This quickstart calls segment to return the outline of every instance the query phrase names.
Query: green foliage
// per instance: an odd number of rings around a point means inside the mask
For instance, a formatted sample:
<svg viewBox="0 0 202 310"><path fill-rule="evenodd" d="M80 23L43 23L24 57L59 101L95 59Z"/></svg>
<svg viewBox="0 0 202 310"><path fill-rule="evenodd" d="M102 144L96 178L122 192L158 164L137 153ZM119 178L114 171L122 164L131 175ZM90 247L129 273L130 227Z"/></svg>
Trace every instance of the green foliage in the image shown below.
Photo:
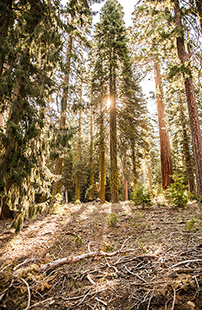
<svg viewBox="0 0 202 310"><path fill-rule="evenodd" d="M184 182L183 177L176 173L172 176L174 181L167 190L168 196L168 198L172 206L172 207L181 208L185 207L186 206L188 202L188 198L186 190L187 190L187 185L184 184Z"/></svg>
<svg viewBox="0 0 202 310"><path fill-rule="evenodd" d="M118 218L116 214L112 213L106 218L106 224L111 227L115 227L118 221Z"/></svg>
<svg viewBox="0 0 202 310"><path fill-rule="evenodd" d="M134 205L142 205L143 209L146 206L151 206L152 204L151 193L148 189L143 186L143 184L139 184L141 185L138 185L135 191L136 192L131 193L130 199L136 204Z"/></svg>
<svg viewBox="0 0 202 310"><path fill-rule="evenodd" d="M196 219L192 217L189 221L186 222L187 226L185 227L185 231L186 229L189 233L194 232L199 228L195 225L197 221Z"/></svg>
<svg viewBox="0 0 202 310"><path fill-rule="evenodd" d="M83 242L82 238L78 235L76 235L74 241L77 245L79 245L83 244Z"/></svg>

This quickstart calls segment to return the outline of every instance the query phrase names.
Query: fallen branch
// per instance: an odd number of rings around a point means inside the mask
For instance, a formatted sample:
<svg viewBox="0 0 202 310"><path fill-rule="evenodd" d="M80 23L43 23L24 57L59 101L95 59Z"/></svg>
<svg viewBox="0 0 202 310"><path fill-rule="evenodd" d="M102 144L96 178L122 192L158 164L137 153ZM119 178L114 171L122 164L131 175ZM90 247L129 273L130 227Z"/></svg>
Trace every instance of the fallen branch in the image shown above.
<svg viewBox="0 0 202 310"><path fill-rule="evenodd" d="M31 296L31 294L29 286L27 282L28 281L26 281L22 278L20 279L26 284L28 293L28 302L27 306L25 310L28 310L30 306Z"/></svg>
<svg viewBox="0 0 202 310"><path fill-rule="evenodd" d="M114 252L108 253L105 252L101 250L99 250L87 253L82 254L77 256L73 256L67 257L45 264L43 264L39 266L35 266L35 270L39 272L44 272L51 271L56 268L66 264L75 263L76 263L84 259L92 257L96 257L100 256L107 257L112 257L122 253L126 253L133 252L136 250L134 249L126 249L124 250L118 250ZM16 277L21 273L23 273L23 271L26 271L26 268L21 268L17 270L16 270L13 275Z"/></svg>
<svg viewBox="0 0 202 310"><path fill-rule="evenodd" d="M183 264L192 263L198 262L202 263L202 259L197 259L193 260L188 260L182 261L171 266L170 269L173 268L174 268Z"/></svg>

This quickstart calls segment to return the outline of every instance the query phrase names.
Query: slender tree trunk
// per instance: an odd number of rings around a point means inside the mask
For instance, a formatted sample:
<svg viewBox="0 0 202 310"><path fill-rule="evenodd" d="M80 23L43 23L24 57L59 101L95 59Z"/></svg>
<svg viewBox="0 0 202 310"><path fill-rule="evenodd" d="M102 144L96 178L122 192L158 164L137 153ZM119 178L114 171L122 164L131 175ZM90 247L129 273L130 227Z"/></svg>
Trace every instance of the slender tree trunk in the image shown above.
<svg viewBox="0 0 202 310"><path fill-rule="evenodd" d="M99 167L100 173L99 178L100 186L99 184L100 192L100 204L104 204L105 202L105 163L105 154L104 129L104 119L103 100L103 91L102 91L100 103L100 154Z"/></svg>
<svg viewBox="0 0 202 310"><path fill-rule="evenodd" d="M192 136L192 140L194 155L196 171L197 195L198 200L201 200L202 194L202 140L199 122L194 89L191 74L191 70L188 63L189 57L186 52L183 33L183 28L181 20L181 15L179 5L179 0L174 0L175 19L176 25L182 34L181 36L177 37L177 47L178 55L181 65L186 65L190 70L190 74L183 75L188 107L190 127Z"/></svg>
<svg viewBox="0 0 202 310"><path fill-rule="evenodd" d="M90 188L89 199L92 200L94 199L94 171L93 154L93 117L92 112L91 110L90 121Z"/></svg>
<svg viewBox="0 0 202 310"><path fill-rule="evenodd" d="M151 193L152 199L153 197L153 192L152 183L151 168L150 164L148 163L147 167L148 169L148 174L149 184L149 188Z"/></svg>
<svg viewBox="0 0 202 310"><path fill-rule="evenodd" d="M137 185L138 177L137 168L136 159L135 146L133 142L131 142L131 146L132 152L131 156L132 162L133 179L134 185L133 184L133 189L135 192Z"/></svg>
<svg viewBox="0 0 202 310"><path fill-rule="evenodd" d="M110 109L110 161L111 165L110 169L111 175L110 173L111 178L110 180L111 198L111 202L113 203L118 202L118 177L117 156L117 138L116 117L116 75L115 70L114 68L110 68L110 102L111 100Z"/></svg>
<svg viewBox="0 0 202 310"><path fill-rule="evenodd" d="M162 78L162 76L160 70L160 66L158 62L159 61L154 61L155 80L156 86L157 109L158 111L159 130L160 140L161 162L161 170L162 186L164 190L172 183L173 168L172 163L171 149L170 146L169 136L168 132L166 128L165 111L163 95Z"/></svg>
<svg viewBox="0 0 202 310"><path fill-rule="evenodd" d="M199 19L201 27L201 31L202 29L202 4L201 0L196 0L196 4L197 12Z"/></svg>
<svg viewBox="0 0 202 310"><path fill-rule="evenodd" d="M79 111L79 118L78 131L78 135L77 152L77 163L76 180L75 197L76 201L80 201L81 197L80 195L81 193L80 187L81 179L81 108Z"/></svg>
<svg viewBox="0 0 202 310"><path fill-rule="evenodd" d="M124 200L127 201L128 199L128 183L127 176L126 161L126 157L124 153L123 158L123 177L124 193Z"/></svg>
<svg viewBox="0 0 202 310"><path fill-rule="evenodd" d="M61 102L61 108L60 125L60 129L64 131L66 124L66 111L67 107L68 91L69 82L70 70L71 57L73 42L73 35L71 32L69 35L69 39L67 51L66 68L66 72L64 80L63 94ZM61 193L61 180L58 181L53 183L52 196L52 203L54 200L54 198L57 193ZM58 175L62 175L63 160L59 157L56 162L55 170L55 174ZM72 19L72 24L73 22L73 17Z"/></svg>

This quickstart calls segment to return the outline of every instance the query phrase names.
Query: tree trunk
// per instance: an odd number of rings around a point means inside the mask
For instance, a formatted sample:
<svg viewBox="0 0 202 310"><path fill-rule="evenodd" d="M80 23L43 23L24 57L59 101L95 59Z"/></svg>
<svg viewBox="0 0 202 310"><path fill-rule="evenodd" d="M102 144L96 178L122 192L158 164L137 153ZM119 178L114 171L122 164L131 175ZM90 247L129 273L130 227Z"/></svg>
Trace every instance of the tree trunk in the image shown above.
<svg viewBox="0 0 202 310"><path fill-rule="evenodd" d="M73 35L71 32L69 35L69 39L67 52L66 67L66 72L64 80L63 93L63 95L61 101L61 108L60 125L60 129L64 131L66 124L66 113L68 94L69 79L70 73L70 69L71 57L73 42ZM54 200L54 198L57 193L61 193L61 180L58 181L53 183L52 196L52 203ZM63 162L62 158L58 158L56 162L55 173L57 175L62 175L62 172ZM73 23L73 17L71 22Z"/></svg>
<svg viewBox="0 0 202 310"><path fill-rule="evenodd" d="M80 193L81 174L81 108L79 111L79 116L78 133L77 151L77 156L76 179L75 197L76 201L80 201L81 198Z"/></svg>
<svg viewBox="0 0 202 310"><path fill-rule="evenodd" d="M137 185L138 177L137 168L136 159L135 146L133 142L131 142L131 146L132 152L131 156L132 162L133 179L134 185L133 184L133 189L135 192Z"/></svg>
<svg viewBox="0 0 202 310"><path fill-rule="evenodd" d="M201 0L196 0L196 4L197 12L199 19L201 27L201 31L202 29L202 4Z"/></svg>
<svg viewBox="0 0 202 310"><path fill-rule="evenodd" d="M92 200L94 199L94 171L93 154L93 117L92 112L91 110L90 121L90 188L89 199Z"/></svg>
<svg viewBox="0 0 202 310"><path fill-rule="evenodd" d="M162 186L164 190L173 182L172 178L173 172L172 160L169 136L168 132L166 128L165 111L163 97L162 76L160 70L160 66L158 62L159 61L154 61L155 80L156 86L157 109L158 111L159 130L160 140L161 162L161 170Z"/></svg>
<svg viewBox="0 0 202 310"><path fill-rule="evenodd" d="M187 101L189 116L190 127L192 136L192 140L194 155L196 171L197 195L197 199L201 201L202 193L202 140L199 122L198 115L193 84L191 74L191 69L189 75L183 74L185 89L186 93ZM190 68L188 63L189 57L186 51L184 42L183 29L179 5L179 0L174 0L175 19L176 25L182 34L181 36L177 37L177 47L178 55L181 65L187 65L189 70Z"/></svg>
<svg viewBox="0 0 202 310"><path fill-rule="evenodd" d="M127 201L128 201L128 183L127 176L126 161L126 157L124 153L123 160L123 177L124 193L124 200Z"/></svg>
<svg viewBox="0 0 202 310"><path fill-rule="evenodd" d="M150 164L147 165L148 170L148 174L149 184L149 188L151 193L152 199L153 197L153 192L152 183L151 168Z"/></svg>
<svg viewBox="0 0 202 310"><path fill-rule="evenodd" d="M110 100L111 101L110 108L110 161L111 165L110 170L110 182L111 198L111 202L113 203L118 202L118 177L117 156L117 139L116 118L116 82L115 69L110 66Z"/></svg>
<svg viewBox="0 0 202 310"><path fill-rule="evenodd" d="M99 178L100 186L99 185L100 191L100 204L104 204L105 202L105 163L105 151L104 132L104 120L103 101L103 91L101 95L100 106L100 155L99 166L100 174Z"/></svg>

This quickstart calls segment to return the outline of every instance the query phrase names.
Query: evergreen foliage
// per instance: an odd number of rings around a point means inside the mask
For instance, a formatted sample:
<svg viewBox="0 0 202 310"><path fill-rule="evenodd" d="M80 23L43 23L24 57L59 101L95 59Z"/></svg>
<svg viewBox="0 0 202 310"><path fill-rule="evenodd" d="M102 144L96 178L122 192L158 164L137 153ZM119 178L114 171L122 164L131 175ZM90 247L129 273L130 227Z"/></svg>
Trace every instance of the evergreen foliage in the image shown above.
<svg viewBox="0 0 202 310"><path fill-rule="evenodd" d="M179 208L183 208L187 205L188 201L187 190L187 186L184 184L183 177L176 173L176 174L173 175L174 184L173 182L170 187L167 191L170 203L171 203L172 207Z"/></svg>
<svg viewBox="0 0 202 310"><path fill-rule="evenodd" d="M143 186L143 184L139 184L136 189L133 193L132 192L130 198L135 204L136 205L142 205L143 208L143 210L145 206L151 206L152 204L151 193L148 189Z"/></svg>

